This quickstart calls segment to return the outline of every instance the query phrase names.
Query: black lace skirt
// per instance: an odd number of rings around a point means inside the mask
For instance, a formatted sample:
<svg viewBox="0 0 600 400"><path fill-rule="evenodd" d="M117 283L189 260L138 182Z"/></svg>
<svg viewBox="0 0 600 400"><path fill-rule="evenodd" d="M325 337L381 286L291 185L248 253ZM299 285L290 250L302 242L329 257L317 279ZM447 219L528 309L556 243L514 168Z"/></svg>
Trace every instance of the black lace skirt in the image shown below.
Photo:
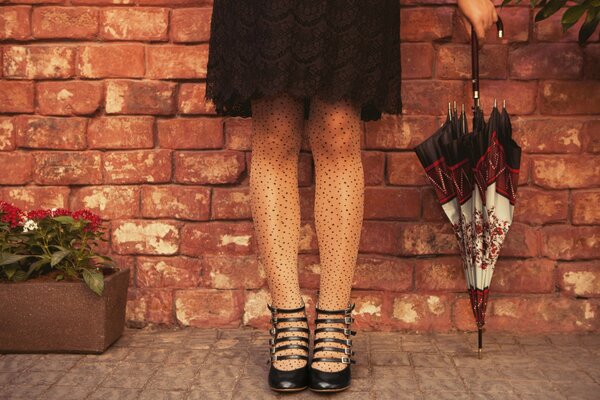
<svg viewBox="0 0 600 400"><path fill-rule="evenodd" d="M400 13L398 0L214 0L206 82L206 99L213 102L218 115L251 117L250 100L265 95L277 94L283 91L304 99L305 119L309 114L311 97L317 94L326 100L350 99L361 105L361 120L378 120L382 113L401 114Z"/></svg>

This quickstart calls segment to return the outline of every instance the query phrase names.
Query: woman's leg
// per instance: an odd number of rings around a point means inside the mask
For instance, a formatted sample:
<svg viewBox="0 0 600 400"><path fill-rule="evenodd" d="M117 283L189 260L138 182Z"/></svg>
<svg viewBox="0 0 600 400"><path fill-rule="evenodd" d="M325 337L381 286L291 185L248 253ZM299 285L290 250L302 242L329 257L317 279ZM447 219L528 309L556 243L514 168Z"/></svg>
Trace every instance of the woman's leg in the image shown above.
<svg viewBox="0 0 600 400"><path fill-rule="evenodd" d="M249 182L251 201L251 206L259 258L266 272L272 303L277 308L296 308L303 305L299 286L297 265L300 229L300 206L298 186L298 159L304 122L304 109L303 102L287 94L277 96L265 97L251 101L253 127L251 164ZM279 370L289 370L299 368L307 364L305 360L276 360L273 365ZM307 327L304 322L279 322L278 327ZM279 351L277 355L299 354L306 355L303 349L287 349ZM300 332L282 332L279 337L307 335ZM304 313L291 313L280 316L285 317L303 317ZM307 344L300 341L288 341L282 344Z"/></svg>
<svg viewBox="0 0 600 400"><path fill-rule="evenodd" d="M318 306L322 309L333 310L346 309L349 303L354 271L357 257L364 210L364 176L361 156L360 137L362 131L359 107L347 100L329 103L315 96L311 101L310 117L307 128L316 170L315 222L319 248L321 271L320 289ZM332 372L342 370L346 365L340 363L322 362L314 362L313 367L319 370ZM346 339L343 333L320 332L316 337L331 337ZM318 356L340 358L340 353L321 351ZM340 327L340 324L320 324L320 327ZM327 346L345 347L336 343L326 343ZM332 318L326 314L323 318Z"/></svg>

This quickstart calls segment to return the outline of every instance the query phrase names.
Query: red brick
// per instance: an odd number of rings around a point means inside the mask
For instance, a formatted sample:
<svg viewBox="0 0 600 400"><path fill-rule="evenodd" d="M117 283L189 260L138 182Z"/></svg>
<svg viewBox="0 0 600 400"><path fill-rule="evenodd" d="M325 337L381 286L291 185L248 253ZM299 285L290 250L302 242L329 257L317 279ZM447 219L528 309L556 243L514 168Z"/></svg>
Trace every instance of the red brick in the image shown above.
<svg viewBox="0 0 600 400"><path fill-rule="evenodd" d="M172 7L182 7L186 6L191 7L189 6L203 7L207 6L212 5L212 0L139 0L138 4L142 6L151 6L164 5Z"/></svg>
<svg viewBox="0 0 600 400"><path fill-rule="evenodd" d="M361 235L359 248L359 252L368 253L398 255L401 248L402 234L404 229L400 222L381 221L371 221L365 220L362 225Z"/></svg>
<svg viewBox="0 0 600 400"><path fill-rule="evenodd" d="M386 153L387 159L387 182L392 185L426 185L428 182L426 173L416 154L412 151L408 152L392 152Z"/></svg>
<svg viewBox="0 0 600 400"><path fill-rule="evenodd" d="M10 6L6 5L0 8L0 25L3 29L0 29L0 40L12 39L21 40L30 38L30 14L31 6Z"/></svg>
<svg viewBox="0 0 600 400"><path fill-rule="evenodd" d="M98 82L74 81L49 81L45 82L39 82L37 86L37 92L38 112L42 114L51 115L79 115L92 114L99 108L102 101L102 84Z"/></svg>
<svg viewBox="0 0 600 400"><path fill-rule="evenodd" d="M124 183L159 183L171 181L171 150L137 150L135 151L110 152L105 154L103 167L105 179L107 183L121 184Z"/></svg>
<svg viewBox="0 0 600 400"><path fill-rule="evenodd" d="M171 257L163 257L157 256L155 257L141 256L137 258L137 264L136 283L138 287L175 288L197 287L201 283L202 273L202 262L199 258L181 257L177 256Z"/></svg>
<svg viewBox="0 0 600 400"><path fill-rule="evenodd" d="M364 182L366 186L375 186L382 185L384 182L386 153L377 151L361 151L364 176Z"/></svg>
<svg viewBox="0 0 600 400"><path fill-rule="evenodd" d="M498 261L493 272L492 282L490 286L492 291L496 293L553 293L555 288L554 283L555 262L547 259L527 259L523 260L507 259L498 259Z"/></svg>
<svg viewBox="0 0 600 400"><path fill-rule="evenodd" d="M107 149L135 149L152 148L154 145L154 136L153 132L154 122L154 118L149 116L112 116L110 117L100 117L91 119L88 128L88 144L90 148Z"/></svg>
<svg viewBox="0 0 600 400"><path fill-rule="evenodd" d="M592 261L580 262L560 262L558 268L558 285L562 291L572 296L591 297L600 297L600 265L597 260Z"/></svg>
<svg viewBox="0 0 600 400"><path fill-rule="evenodd" d="M179 183L206 184L235 183L239 178L245 168L244 154L241 152L224 150L226 151L204 151L200 152L188 151L180 151L175 154L175 181Z"/></svg>
<svg viewBox="0 0 600 400"><path fill-rule="evenodd" d="M111 241L113 250L119 254L171 255L178 252L180 236L179 231L179 225L172 221L160 220L118 220L112 222L112 234Z"/></svg>
<svg viewBox="0 0 600 400"><path fill-rule="evenodd" d="M545 43L534 43L511 50L509 54L510 77L520 79L541 79L546 78L569 79L576 79L581 77L583 66L583 56L582 51L577 44Z"/></svg>
<svg viewBox="0 0 600 400"><path fill-rule="evenodd" d="M253 236L254 232L252 223L248 222L227 222L216 221L212 222L207 222L187 223L183 226L181 234L181 254L192 256L211 255L246 255L253 254L254 249Z"/></svg>
<svg viewBox="0 0 600 400"><path fill-rule="evenodd" d="M578 227L567 225L553 225L542 228L542 254L550 258L565 260L595 258L600 258L600 226L584 226Z"/></svg>
<svg viewBox="0 0 600 400"><path fill-rule="evenodd" d="M27 148L40 148L74 150L85 148L85 131L87 122L85 118L72 117L72 118L30 116L26 115L15 116L14 122L16 133L16 143L18 147Z"/></svg>
<svg viewBox="0 0 600 400"><path fill-rule="evenodd" d="M402 78L405 79L431 78L433 74L434 49L431 43L401 43L401 66Z"/></svg>
<svg viewBox="0 0 600 400"><path fill-rule="evenodd" d="M365 201L364 210L364 218L369 219L416 219L420 216L421 206L420 190L413 188L371 187L365 189L364 196Z"/></svg>
<svg viewBox="0 0 600 400"><path fill-rule="evenodd" d="M152 218L171 218L191 220L208 220L210 216L210 188L197 186L191 187L186 187L174 185L164 186L152 186L142 186L142 216Z"/></svg>
<svg viewBox="0 0 600 400"><path fill-rule="evenodd" d="M208 45L203 44L199 45L178 45L148 46L146 52L146 61L147 65L146 76L153 79L171 79L175 78L179 79L200 78L206 77L206 68L208 56Z"/></svg>
<svg viewBox="0 0 600 400"><path fill-rule="evenodd" d="M266 285L266 275L264 269L255 255L243 256L220 256L209 256L203 257L205 267L203 271L204 281L209 288L220 289L258 289Z"/></svg>
<svg viewBox="0 0 600 400"><path fill-rule="evenodd" d="M357 261L353 279L352 287L355 289L380 290L384 291L403 292L411 291L413 288L413 261L400 258L387 258L368 256L360 256ZM319 273L320 267L317 271Z"/></svg>
<svg viewBox="0 0 600 400"><path fill-rule="evenodd" d="M578 42L578 33L585 18L581 18L565 32L563 32L561 23L562 13L557 13L544 20L537 22L532 19L533 35L538 42ZM594 35L589 38L593 39ZM532 14L535 16L536 12Z"/></svg>
<svg viewBox="0 0 600 400"><path fill-rule="evenodd" d="M54 187L46 186L27 186L23 187L6 187L0 191L0 195L4 200L12 203L16 206L22 209L55 208L68 208L69 188L58 186Z"/></svg>
<svg viewBox="0 0 600 400"><path fill-rule="evenodd" d="M536 109L537 87L537 82L533 81L526 81L496 80L482 79L480 82L480 103L485 115L486 121L493 106L494 98L497 100L498 109L501 111L503 100L506 100L506 108L509 115L524 115L534 113ZM468 83L465 87L467 91L469 110L472 104L472 85ZM468 118L471 119L472 113L468 112ZM470 126L472 121L469 121Z"/></svg>
<svg viewBox="0 0 600 400"><path fill-rule="evenodd" d="M402 225L400 240L400 255L450 254L458 254L458 244L454 233L449 223L437 224L439 223L407 223Z"/></svg>
<svg viewBox="0 0 600 400"><path fill-rule="evenodd" d="M454 9L450 7L437 7L433 8L420 7L416 8L402 8L400 13L402 22L400 29L401 42L420 41L428 41L448 38L452 36L452 30L454 13Z"/></svg>
<svg viewBox="0 0 600 400"><path fill-rule="evenodd" d="M589 120L585 122L583 132L583 140L584 144L583 147L587 152L592 153L600 153L600 120Z"/></svg>
<svg viewBox="0 0 600 400"><path fill-rule="evenodd" d="M71 152L38 152L34 154L35 162L34 180L36 184L51 185L88 184L97 184L102 183L101 158L101 153L92 151L80 152L75 151Z"/></svg>
<svg viewBox="0 0 600 400"><path fill-rule="evenodd" d="M143 77L145 73L144 56L144 45L134 43L122 44L104 43L100 45L91 45L81 46L79 50L76 64L79 75L86 78L136 78Z"/></svg>
<svg viewBox="0 0 600 400"><path fill-rule="evenodd" d="M62 38L91 39L95 37L98 31L98 14L97 9L81 7L47 6L33 7L32 20L33 35L37 38Z"/></svg>
<svg viewBox="0 0 600 400"><path fill-rule="evenodd" d="M232 150L249 151L253 148L251 142L252 136L252 120L247 118L230 118L224 120L224 131L226 139L226 148Z"/></svg>
<svg viewBox="0 0 600 400"><path fill-rule="evenodd" d="M532 178L534 183L542 187L551 189L566 188L586 188L600 185L600 164L597 157L584 155L565 155L563 156L540 156L532 158Z"/></svg>
<svg viewBox="0 0 600 400"><path fill-rule="evenodd" d="M110 40L130 40L153 41L168 40L168 28L169 10L164 8L153 8L145 7L143 8L131 7L125 8L107 8L101 9L100 20L100 38Z"/></svg>
<svg viewBox="0 0 600 400"><path fill-rule="evenodd" d="M148 323L163 324L168 324L170 325L174 323L173 304L173 294L172 289L138 288L129 288L126 315L127 322L144 325Z"/></svg>
<svg viewBox="0 0 600 400"><path fill-rule="evenodd" d="M549 295L544 296L518 297L496 297L488 302L486 324L495 331L516 334L546 333L586 331L598 329L598 318L594 318L598 311L598 303L587 300L579 300ZM456 299L453 307L453 311L456 325L459 330L476 330L475 322L468 297L461 297ZM486 340L484 335L484 353Z"/></svg>
<svg viewBox="0 0 600 400"><path fill-rule="evenodd" d="M92 210L105 219L134 218L139 216L139 205L140 191L139 187L133 186L90 186L78 188L74 188L71 197L71 207L75 209L83 208L87 208Z"/></svg>
<svg viewBox="0 0 600 400"><path fill-rule="evenodd" d="M383 318L382 317L384 305L383 296L381 292L367 291L369 292L361 291L354 294L352 300L355 305L353 316L355 319L355 329L361 331L376 331L381 330Z"/></svg>
<svg viewBox="0 0 600 400"><path fill-rule="evenodd" d="M466 290L466 283L464 269L461 256L444 256L440 257L424 258L415 260L415 284L417 292L444 291L451 291L453 292Z"/></svg>
<svg viewBox="0 0 600 400"><path fill-rule="evenodd" d="M0 116L0 151L11 151L15 149L15 130L16 130L14 118L6 116Z"/></svg>
<svg viewBox="0 0 600 400"><path fill-rule="evenodd" d="M534 188L523 187L518 190L518 197L516 206L514 210L514 221L530 224L541 224L553 222L563 222L567 219L569 204L569 198L568 191L546 191Z"/></svg>
<svg viewBox="0 0 600 400"><path fill-rule="evenodd" d="M539 246L538 242L539 236L539 229L519 222L513 222L510 226L499 254L502 257L536 257L539 253Z"/></svg>
<svg viewBox="0 0 600 400"><path fill-rule="evenodd" d="M600 63L600 44L588 43L583 51L584 53L584 78L589 79L600 80L600 68L597 67Z"/></svg>
<svg viewBox="0 0 600 400"><path fill-rule="evenodd" d="M26 113L34 111L34 84L30 81L18 81L0 80L0 113L14 113L21 112Z"/></svg>
<svg viewBox="0 0 600 400"><path fill-rule="evenodd" d="M175 309L177 321L184 326L210 327L238 327L242 318L243 302L241 291L227 290L201 289L192 289L190 290L176 290L174 295L175 297Z"/></svg>
<svg viewBox="0 0 600 400"><path fill-rule="evenodd" d="M75 47L48 45L29 45L25 46L15 45L4 46L4 57L3 71L5 77L29 79L60 78L68 78L74 76Z"/></svg>
<svg viewBox="0 0 600 400"><path fill-rule="evenodd" d="M540 82L540 113L549 115L556 114L597 114L599 110L598 104L600 104L600 81L594 80L549 80Z"/></svg>
<svg viewBox="0 0 600 400"><path fill-rule="evenodd" d="M463 103L467 103L466 90L465 92L466 81L460 80L407 80L402 83L403 114L412 114L440 115L446 112L448 101L455 101L459 104ZM433 131L428 130L423 133L427 137L433 133ZM469 90L468 95L472 95Z"/></svg>
<svg viewBox="0 0 600 400"><path fill-rule="evenodd" d="M175 90L176 84L171 82L149 81L112 80L107 82L106 95L106 103L105 108L107 114L157 114L166 115L175 113Z"/></svg>
<svg viewBox="0 0 600 400"><path fill-rule="evenodd" d="M371 121L366 123L365 149L396 149L409 150L420 143L434 133L438 126L434 117L418 116L408 116L398 117L387 114L383 114L381 119L377 121ZM444 112L440 108L437 112Z"/></svg>
<svg viewBox="0 0 600 400"><path fill-rule="evenodd" d="M300 198L301 216L301 220L314 220L314 208L315 192L314 187L305 187L303 188L299 188Z"/></svg>
<svg viewBox="0 0 600 400"><path fill-rule="evenodd" d="M223 127L222 119L208 118L176 118L170 119L158 120L157 124L158 132L158 142L161 148L180 149L211 149L220 148L224 146Z"/></svg>
<svg viewBox="0 0 600 400"><path fill-rule="evenodd" d="M207 42L210 37L210 32L212 9L210 6L203 8L189 8L173 9L171 16L171 37L174 42Z"/></svg>
<svg viewBox="0 0 600 400"><path fill-rule="evenodd" d="M395 296L393 300L392 321L395 328L402 329L410 329L412 332L419 333L435 331L448 331L451 327L451 299L448 295L437 294L433 295L408 293Z"/></svg>
<svg viewBox="0 0 600 400"><path fill-rule="evenodd" d="M600 225L600 207L597 206L600 204L600 193L599 189L594 191L573 191L571 195L572 201L572 223L577 225L580 224L593 224Z"/></svg>
<svg viewBox="0 0 600 400"><path fill-rule="evenodd" d="M212 202L211 201L212 207L211 215L213 219L223 220L224 219L248 219L252 217L251 212L251 200L249 192L249 188L224 188L216 187L213 189Z"/></svg>
<svg viewBox="0 0 600 400"><path fill-rule="evenodd" d="M519 144L524 152L533 153L577 153L581 152L585 133L584 128L585 122L580 119L562 118L517 117L511 120L514 140Z"/></svg>
<svg viewBox="0 0 600 400"><path fill-rule="evenodd" d="M206 100L205 97L206 83L182 83L180 86L178 100L178 109L181 114L215 114L215 108L213 103ZM234 124L237 119L233 119L232 121ZM245 121L249 123L250 121Z"/></svg>
<svg viewBox="0 0 600 400"><path fill-rule="evenodd" d="M436 69L436 77L440 79L470 79L472 75L471 56L471 46L466 44L446 43L437 48ZM479 56L480 79L486 78L491 79L505 79L508 75L508 48L504 45L489 44L481 48Z"/></svg>
<svg viewBox="0 0 600 400"><path fill-rule="evenodd" d="M426 221L440 222L442 221L446 222L448 219L443 209L433 188L432 187L422 188L423 208L423 212L422 219Z"/></svg>

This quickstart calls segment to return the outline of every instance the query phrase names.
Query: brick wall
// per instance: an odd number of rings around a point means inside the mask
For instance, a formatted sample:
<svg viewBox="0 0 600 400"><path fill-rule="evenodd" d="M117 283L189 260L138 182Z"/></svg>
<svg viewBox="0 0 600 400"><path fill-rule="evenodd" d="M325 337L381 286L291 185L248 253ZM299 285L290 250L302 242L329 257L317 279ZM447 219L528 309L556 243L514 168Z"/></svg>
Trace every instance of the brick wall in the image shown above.
<svg viewBox="0 0 600 400"><path fill-rule="evenodd" d="M0 85L0 196L22 207L90 207L107 219L109 243L102 249L133 270L127 316L131 326L149 323L209 326L265 325L267 293L264 273L257 263L248 194L251 119L219 119L203 100L211 9L210 1L190 0L39 0L0 1L0 43L2 54ZM501 11L507 35L501 43L492 28L480 56L482 103L487 117L494 97L506 99L517 139L524 149L516 216L494 276L486 328L494 330L539 331L599 331L600 269L600 45L597 32L585 49L576 44L579 25L562 35L558 16L535 25L527 2ZM365 217L353 295L357 305L357 329L426 331L472 330L474 325L455 239L411 148L442 124L449 99L471 106L470 46L453 4L444 0L409 0L402 10L403 118L388 117L364 125L363 154L367 187ZM314 180L311 154L305 137L300 162L300 187L302 199L300 273L307 300L314 306L319 271L317 242L312 211Z"/></svg>

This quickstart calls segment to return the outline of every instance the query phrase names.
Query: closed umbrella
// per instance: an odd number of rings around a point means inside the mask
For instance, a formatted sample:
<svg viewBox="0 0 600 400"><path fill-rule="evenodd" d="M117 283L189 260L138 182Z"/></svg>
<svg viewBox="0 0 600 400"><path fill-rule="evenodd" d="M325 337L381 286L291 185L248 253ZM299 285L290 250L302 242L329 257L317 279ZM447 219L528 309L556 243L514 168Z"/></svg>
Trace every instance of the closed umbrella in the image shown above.
<svg viewBox="0 0 600 400"><path fill-rule="evenodd" d="M459 245L471 306L478 329L478 355L481 359L483 329L491 279L499 253L513 219L521 155L521 149L512 138L512 128L505 101L500 112L495 99L493 108L487 122L480 104L479 88L478 43L473 27L471 31L472 49L473 115L471 132L469 129L463 103L459 116L455 101L452 108L449 102L447 116L443 125L414 149L426 173L429 182L435 189L436 194L445 214L451 223ZM502 22L499 17L496 24L500 38L503 33Z"/></svg>

